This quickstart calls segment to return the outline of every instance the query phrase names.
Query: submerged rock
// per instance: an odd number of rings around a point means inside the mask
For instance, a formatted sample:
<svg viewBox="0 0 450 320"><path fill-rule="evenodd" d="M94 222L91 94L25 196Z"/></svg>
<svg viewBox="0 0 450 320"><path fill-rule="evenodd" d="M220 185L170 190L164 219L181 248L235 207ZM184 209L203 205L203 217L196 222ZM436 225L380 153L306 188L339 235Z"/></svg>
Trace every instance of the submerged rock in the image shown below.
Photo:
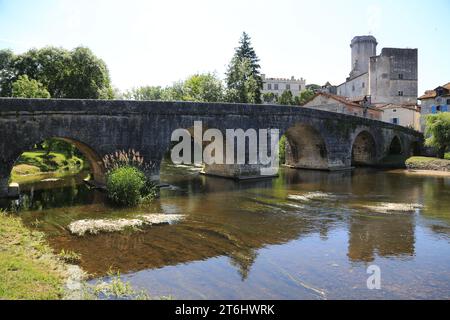
<svg viewBox="0 0 450 320"><path fill-rule="evenodd" d="M289 195L288 198L289 200L302 201L309 201L319 199L324 199L329 198L333 195L327 194L329 193L317 192L311 192L301 195Z"/></svg>
<svg viewBox="0 0 450 320"><path fill-rule="evenodd" d="M41 182L56 182L62 180L58 178L49 178L41 180Z"/></svg>
<svg viewBox="0 0 450 320"><path fill-rule="evenodd" d="M423 206L419 204L401 203L379 203L375 205L364 205L360 207L374 212L381 213L385 213L406 212L413 212L417 209L423 208Z"/></svg>
<svg viewBox="0 0 450 320"><path fill-rule="evenodd" d="M137 228L143 226L170 224L179 221L184 217L183 215L167 214L149 214L138 216L132 219L90 219L74 221L68 225L68 228L71 233L80 236L87 234L97 234L101 232L117 232L129 228Z"/></svg>

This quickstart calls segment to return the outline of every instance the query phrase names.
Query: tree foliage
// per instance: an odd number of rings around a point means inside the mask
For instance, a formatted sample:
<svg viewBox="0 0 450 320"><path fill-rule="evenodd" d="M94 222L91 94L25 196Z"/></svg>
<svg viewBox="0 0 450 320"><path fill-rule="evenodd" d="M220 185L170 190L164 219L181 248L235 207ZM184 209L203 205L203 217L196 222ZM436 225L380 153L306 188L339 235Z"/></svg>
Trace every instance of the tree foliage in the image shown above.
<svg viewBox="0 0 450 320"><path fill-rule="evenodd" d="M142 87L134 88L131 90L126 92L123 96L126 100L161 100L162 96L163 89L159 86L144 86Z"/></svg>
<svg viewBox="0 0 450 320"><path fill-rule="evenodd" d="M425 135L429 137L426 140L426 144L427 146L436 148L438 151L438 158L444 158L446 151L450 149L450 113L444 112L445 113L434 114L428 115L426 119L426 130Z"/></svg>
<svg viewBox="0 0 450 320"><path fill-rule="evenodd" d="M196 74L190 77L184 82L183 87L183 100L189 101L212 102L219 102L223 100L223 86L221 80L217 78L214 74L208 73L204 74Z"/></svg>
<svg viewBox="0 0 450 320"><path fill-rule="evenodd" d="M176 101L187 101L210 102L219 102L223 101L224 91L222 81L215 75L211 73L206 73L204 74L196 74L189 77L184 81L176 82L171 86L163 88L156 86L146 86L132 89L124 94L124 99L135 100L153 100Z"/></svg>
<svg viewBox="0 0 450 320"><path fill-rule="evenodd" d="M120 167L108 173L107 177L106 186L109 199L115 204L119 206L133 206L138 205L142 198L141 191L145 188L146 182L146 177L141 171L134 167Z"/></svg>
<svg viewBox="0 0 450 320"><path fill-rule="evenodd" d="M307 86L306 84L306 89L308 90L315 91L313 90L318 90L322 88L320 85L314 84L308 84Z"/></svg>
<svg viewBox="0 0 450 320"><path fill-rule="evenodd" d="M81 47L69 51L62 48L48 47L40 49L32 49L20 55L15 55L9 50L0 50L0 96L12 96L12 85L21 75L27 75L29 79L33 79L41 83L47 90L53 98L111 99L114 95L110 82L109 73L105 63L94 55L90 49Z"/></svg>
<svg viewBox="0 0 450 320"><path fill-rule="evenodd" d="M15 57L13 52L10 50L0 50L0 96L4 97L8 96L8 97L12 95L12 85L15 80L14 62Z"/></svg>
<svg viewBox="0 0 450 320"><path fill-rule="evenodd" d="M262 77L261 79L259 60L252 46L250 37L244 32L240 40L239 45L235 50L235 53L228 67L226 74L227 96L227 100L231 102L244 103L261 103Z"/></svg>
<svg viewBox="0 0 450 320"><path fill-rule="evenodd" d="M263 94L263 101L266 103L273 103L277 101L278 100L278 96L275 93L271 92L267 92Z"/></svg>
<svg viewBox="0 0 450 320"><path fill-rule="evenodd" d="M295 103L293 95L291 91L289 90L285 90L278 99L278 103L282 105L294 105Z"/></svg>
<svg viewBox="0 0 450 320"><path fill-rule="evenodd" d="M227 75L227 86L226 99L228 102L243 103L261 103L261 99L260 86L257 79L254 77L250 60L246 59L241 59L233 58L234 61L230 64Z"/></svg>
<svg viewBox="0 0 450 320"><path fill-rule="evenodd" d="M301 92L299 96L295 97L295 104L298 105L303 105L310 101L314 96L315 95L314 91L308 89L306 90Z"/></svg>
<svg viewBox="0 0 450 320"><path fill-rule="evenodd" d="M27 75L21 75L12 85L12 97L29 98L50 98L50 95L46 88L39 82L33 79L29 79Z"/></svg>

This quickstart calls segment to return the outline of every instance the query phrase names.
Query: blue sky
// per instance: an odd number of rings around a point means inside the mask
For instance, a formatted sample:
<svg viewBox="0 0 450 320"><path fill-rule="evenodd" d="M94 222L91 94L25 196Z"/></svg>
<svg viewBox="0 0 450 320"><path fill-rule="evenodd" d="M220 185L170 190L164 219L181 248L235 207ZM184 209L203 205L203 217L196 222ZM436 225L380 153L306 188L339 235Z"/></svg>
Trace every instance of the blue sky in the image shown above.
<svg viewBox="0 0 450 320"><path fill-rule="evenodd" d="M122 90L141 85L166 85L198 72L214 71L222 77L242 31L249 33L257 53L261 60L262 72L272 77L303 77L310 83L343 83L350 70L350 41L354 35L373 34L379 42L378 53L384 47L419 48L419 93L450 81L450 44L448 40L450 28L450 0L433 0L425 1L405 0L387 1L342 0L338 1L250 0L174 0L146 1L130 0L124 1L102 0L0 0L0 48L10 48L19 53L31 48L49 45L60 46L70 49L80 45L87 46L105 61L110 69L113 85Z"/></svg>

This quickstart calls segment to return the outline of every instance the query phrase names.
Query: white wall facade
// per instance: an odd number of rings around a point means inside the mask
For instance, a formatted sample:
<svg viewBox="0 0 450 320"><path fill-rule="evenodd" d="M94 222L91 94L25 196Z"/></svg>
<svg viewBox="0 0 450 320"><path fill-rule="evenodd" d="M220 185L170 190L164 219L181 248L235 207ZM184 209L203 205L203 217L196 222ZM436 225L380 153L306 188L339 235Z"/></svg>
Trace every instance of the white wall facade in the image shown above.
<svg viewBox="0 0 450 320"><path fill-rule="evenodd" d="M263 82L263 87L262 94L271 92L279 96L286 90L290 90L294 96L298 96L300 93L306 89L306 80L302 78L296 80L293 76L291 79L283 78L266 78L263 74L262 78Z"/></svg>
<svg viewBox="0 0 450 320"><path fill-rule="evenodd" d="M385 122L397 124L405 127L409 127L419 131L421 130L420 121L420 114L418 111L408 108L404 108L400 106L392 106L394 107L385 108L383 109L382 120ZM396 121L393 120L396 119Z"/></svg>
<svg viewBox="0 0 450 320"><path fill-rule="evenodd" d="M369 74L365 73L342 84L338 86L337 90L337 94L341 96L347 97L351 99L363 97L369 94Z"/></svg>

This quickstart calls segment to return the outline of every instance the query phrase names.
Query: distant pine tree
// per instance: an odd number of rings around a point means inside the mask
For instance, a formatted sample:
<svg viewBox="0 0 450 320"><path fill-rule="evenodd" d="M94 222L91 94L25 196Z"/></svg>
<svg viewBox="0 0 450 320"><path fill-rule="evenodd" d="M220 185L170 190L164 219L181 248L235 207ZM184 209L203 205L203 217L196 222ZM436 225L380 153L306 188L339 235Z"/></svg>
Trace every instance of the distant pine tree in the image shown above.
<svg viewBox="0 0 450 320"><path fill-rule="evenodd" d="M227 87L229 92L228 99L230 102L251 103L262 103L261 92L263 85L260 70L259 60L254 49L251 44L251 38L244 31L239 42L239 47L235 48L235 53L228 67L226 78ZM249 68L250 72L243 72L243 69Z"/></svg>

